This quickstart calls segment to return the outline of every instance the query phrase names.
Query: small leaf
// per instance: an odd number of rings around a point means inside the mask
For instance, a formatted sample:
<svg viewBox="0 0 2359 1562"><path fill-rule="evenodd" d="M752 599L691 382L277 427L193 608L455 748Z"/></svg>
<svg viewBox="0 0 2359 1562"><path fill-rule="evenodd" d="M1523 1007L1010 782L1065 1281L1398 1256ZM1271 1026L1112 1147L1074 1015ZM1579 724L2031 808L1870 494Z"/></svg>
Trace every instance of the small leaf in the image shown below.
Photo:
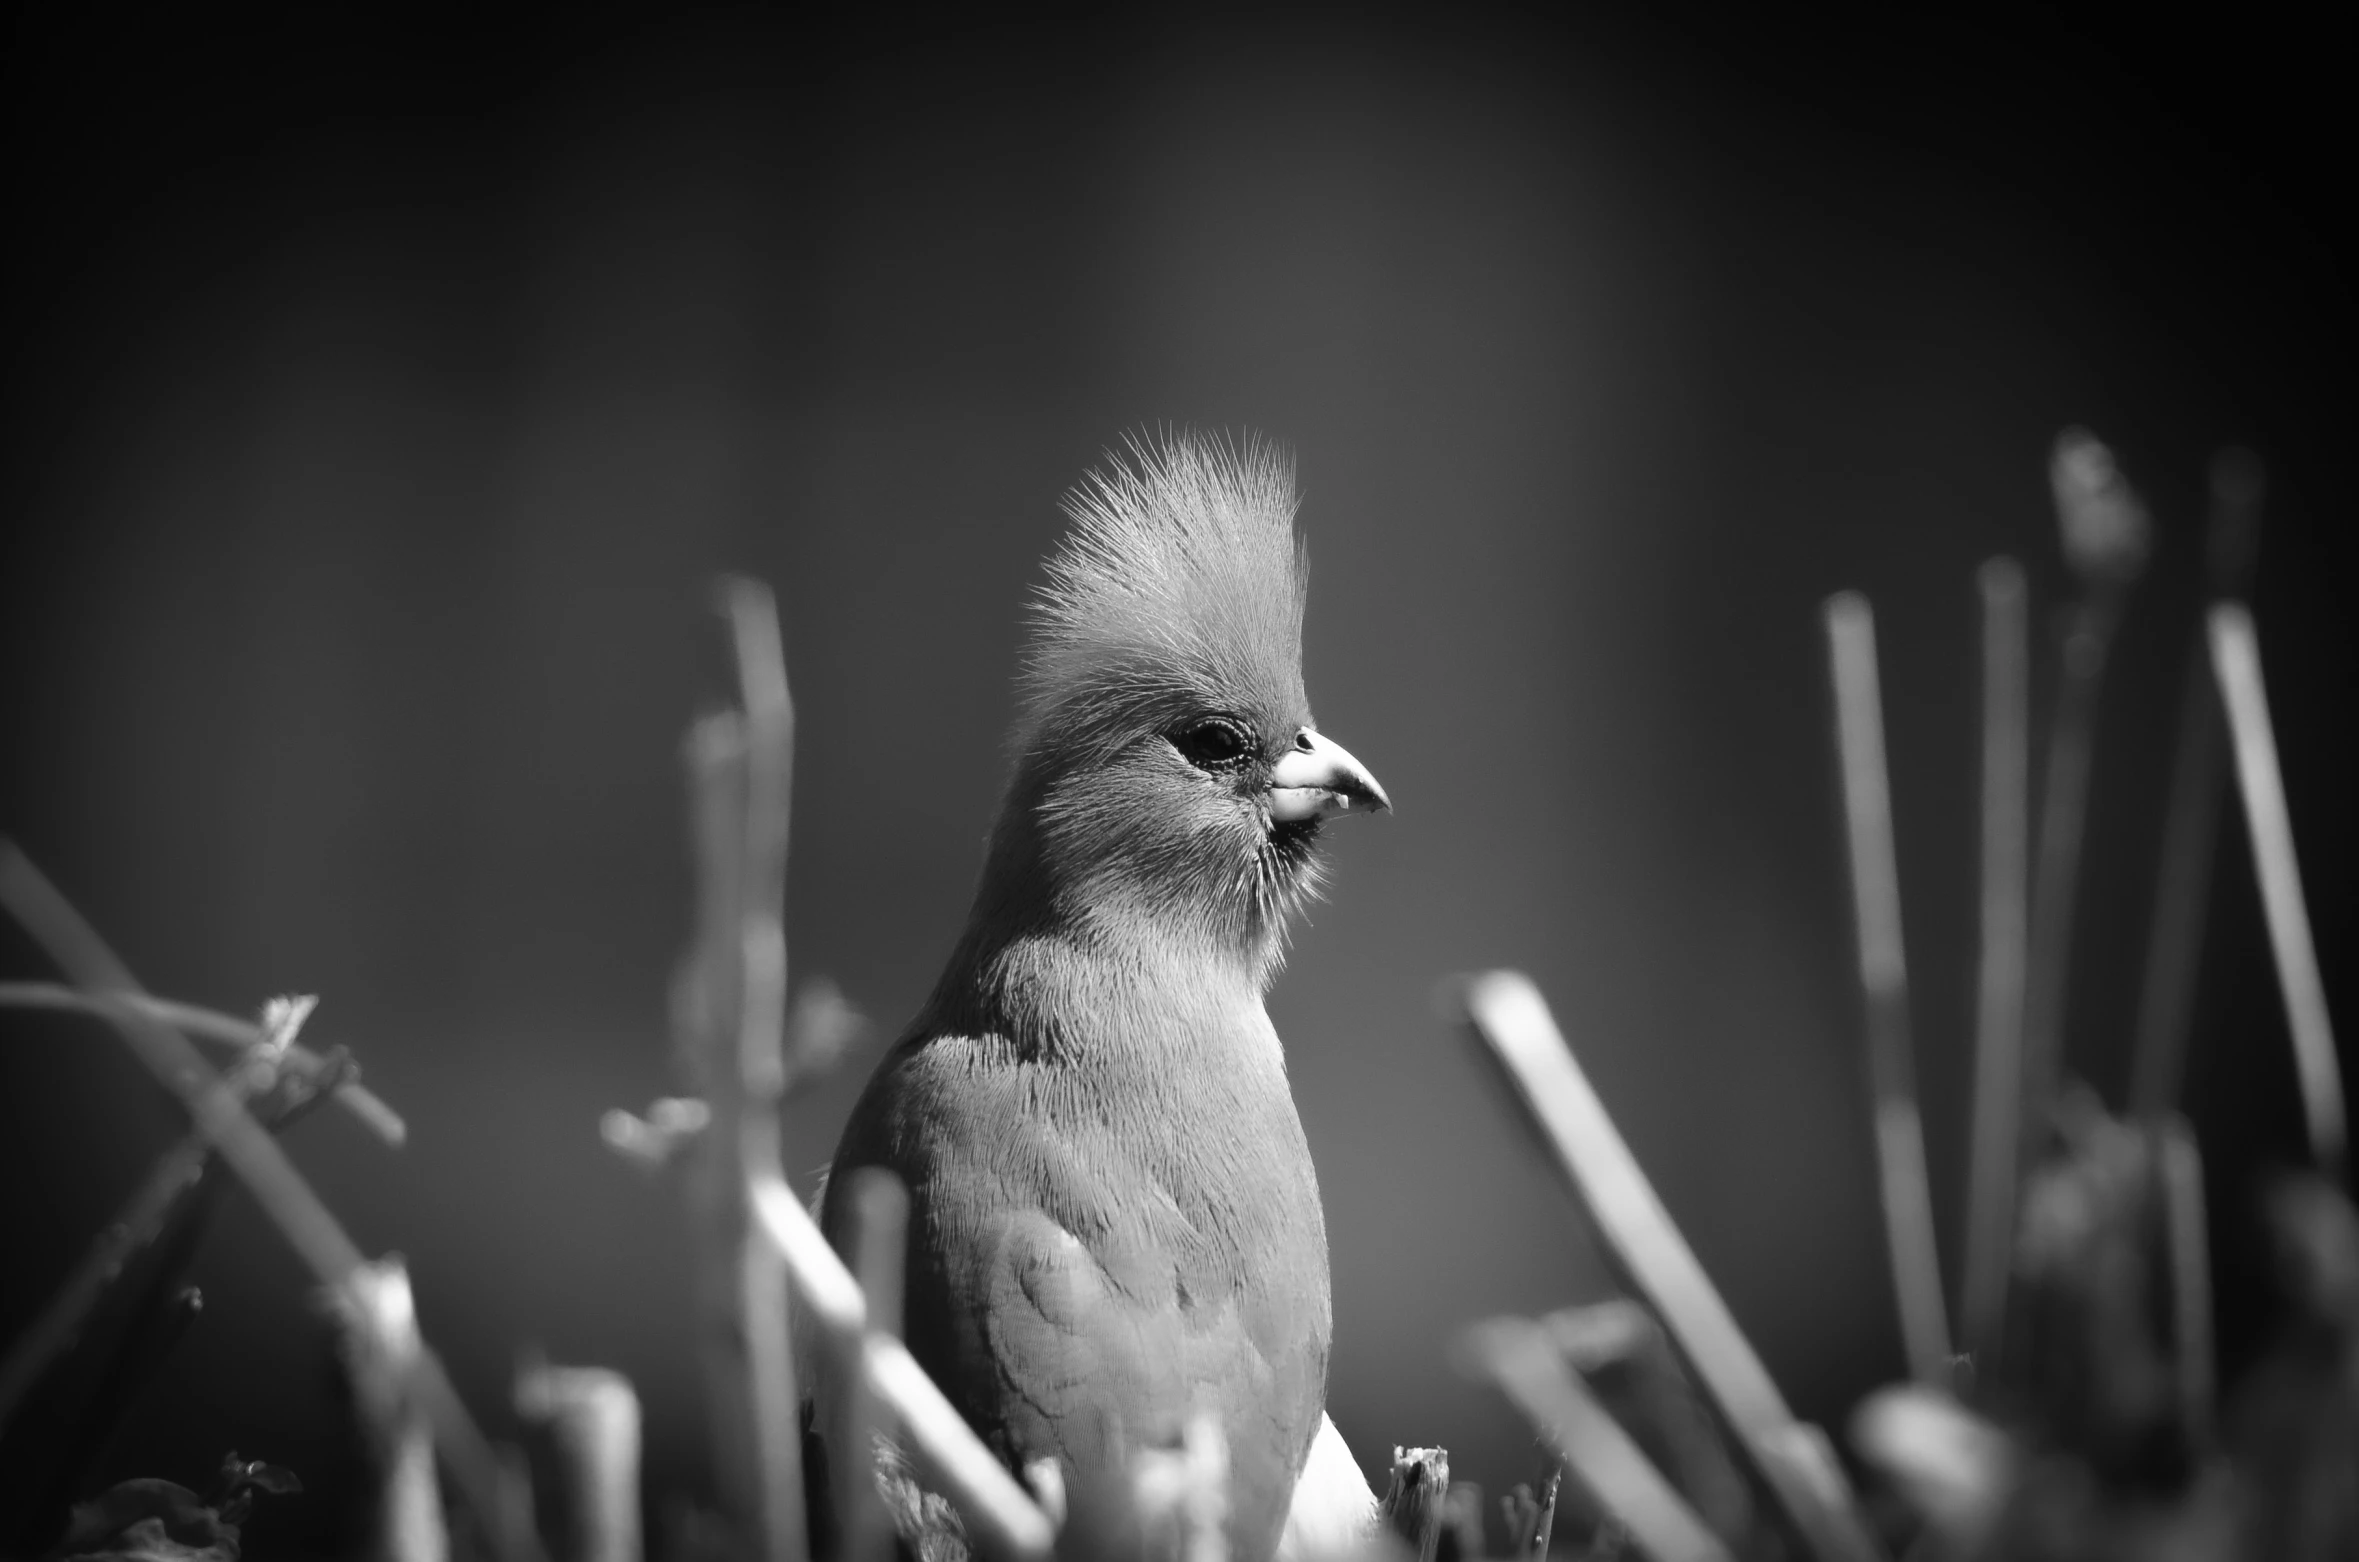
<svg viewBox="0 0 2359 1562"><path fill-rule="evenodd" d="M256 1488L276 1496L301 1492L303 1488L301 1481L292 1471L284 1467L262 1461L253 1461L244 1467L244 1478Z"/></svg>

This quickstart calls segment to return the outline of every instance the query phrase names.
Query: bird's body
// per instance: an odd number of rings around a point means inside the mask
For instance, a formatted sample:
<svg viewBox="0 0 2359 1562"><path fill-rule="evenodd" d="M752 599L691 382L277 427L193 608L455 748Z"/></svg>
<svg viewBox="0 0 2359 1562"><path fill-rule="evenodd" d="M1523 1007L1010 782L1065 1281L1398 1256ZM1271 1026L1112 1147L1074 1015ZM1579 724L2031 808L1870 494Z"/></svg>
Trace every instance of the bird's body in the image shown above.
<svg viewBox="0 0 2359 1562"><path fill-rule="evenodd" d="M1269 452L1173 441L1082 490L1039 615L1015 767L969 923L931 998L870 1080L837 1150L829 1186L862 1165L892 1170L911 1195L905 1329L912 1352L1012 1468L1051 1457L1083 1492L1121 1481L1139 1450L1173 1446L1192 1415L1214 1414L1227 1440L1231 1554L1252 1562L1272 1555L1322 1419L1331 1323L1327 1248L1317 1182L1263 994L1278 962L1287 912L1308 889L1321 819L1385 801L1366 771L1312 729L1298 669L1302 586L1290 471ZM843 1213L828 1200L822 1219L834 1235Z"/></svg>

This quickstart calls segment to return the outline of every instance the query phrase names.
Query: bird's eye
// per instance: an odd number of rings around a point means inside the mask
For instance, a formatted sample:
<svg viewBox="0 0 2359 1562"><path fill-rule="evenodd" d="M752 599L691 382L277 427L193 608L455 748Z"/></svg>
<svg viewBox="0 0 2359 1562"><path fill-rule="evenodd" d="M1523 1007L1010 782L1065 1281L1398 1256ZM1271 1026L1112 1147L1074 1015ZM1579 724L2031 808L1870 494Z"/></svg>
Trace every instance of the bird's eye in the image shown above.
<svg viewBox="0 0 2359 1562"><path fill-rule="evenodd" d="M1194 722L1171 734L1170 740L1181 755L1197 767L1209 770L1230 767L1245 758L1251 747L1247 733L1237 722L1224 717L1213 717Z"/></svg>

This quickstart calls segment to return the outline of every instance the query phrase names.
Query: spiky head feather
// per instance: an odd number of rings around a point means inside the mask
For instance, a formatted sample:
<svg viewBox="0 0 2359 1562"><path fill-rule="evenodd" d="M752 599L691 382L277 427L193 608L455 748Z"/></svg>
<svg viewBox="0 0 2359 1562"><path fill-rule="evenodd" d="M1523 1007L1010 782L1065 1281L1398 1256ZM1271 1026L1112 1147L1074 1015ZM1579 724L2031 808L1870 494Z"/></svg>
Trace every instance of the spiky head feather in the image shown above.
<svg viewBox="0 0 2359 1562"><path fill-rule="evenodd" d="M1268 769L1312 720L1299 665L1307 567L1293 524L1298 505L1291 457L1266 441L1169 433L1133 437L1066 497L1070 529L1048 562L1046 583L1034 601L1015 743L1015 776L995 839L977 916L1005 920L1021 906L1051 906L1063 917L1145 919L1163 932L1197 933L1243 953L1266 977L1280 955L1287 913L1315 889L1317 823L1273 824L1264 801ZM1192 723L1231 721L1248 739L1233 766L1195 767L1174 746Z"/></svg>
<svg viewBox="0 0 2359 1562"><path fill-rule="evenodd" d="M1252 434L1236 442L1186 432L1132 437L1067 495L1063 508L1073 526L1047 563L1048 581L1033 603L1031 648L1022 682L1021 743L1101 740L1175 704L1211 696L1279 721L1308 714L1299 661L1308 565L1292 525L1299 505L1291 456Z"/></svg>

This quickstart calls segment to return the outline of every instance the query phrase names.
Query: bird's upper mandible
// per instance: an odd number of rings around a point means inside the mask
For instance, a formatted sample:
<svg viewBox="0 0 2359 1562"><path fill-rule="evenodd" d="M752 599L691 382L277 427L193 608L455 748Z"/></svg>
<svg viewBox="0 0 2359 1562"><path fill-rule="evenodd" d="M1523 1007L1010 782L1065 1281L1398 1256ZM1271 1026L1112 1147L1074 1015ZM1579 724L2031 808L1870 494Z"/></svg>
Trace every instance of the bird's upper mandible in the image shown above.
<svg viewBox="0 0 2359 1562"><path fill-rule="evenodd" d="M1271 767L1267 792L1271 817L1279 822L1338 816L1356 810L1364 812L1389 811L1390 801L1382 787L1348 750L1306 726L1297 732L1293 746Z"/></svg>

